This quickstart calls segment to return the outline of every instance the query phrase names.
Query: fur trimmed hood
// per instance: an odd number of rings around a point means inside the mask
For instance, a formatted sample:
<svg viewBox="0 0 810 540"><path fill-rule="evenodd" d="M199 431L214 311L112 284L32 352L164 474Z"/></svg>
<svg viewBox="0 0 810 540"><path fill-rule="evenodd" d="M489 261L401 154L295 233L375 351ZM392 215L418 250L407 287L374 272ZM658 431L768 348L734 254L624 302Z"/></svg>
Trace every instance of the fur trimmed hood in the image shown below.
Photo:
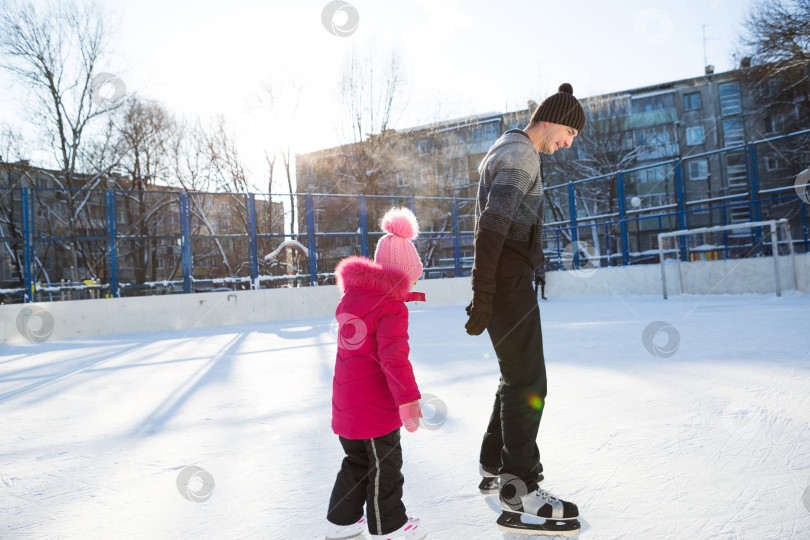
<svg viewBox="0 0 810 540"><path fill-rule="evenodd" d="M342 295L348 287L357 286L373 289L384 295L400 299L406 299L409 295L411 286L410 279L404 271L391 268L385 268L371 260L360 256L351 256L340 261L335 270L336 282Z"/></svg>

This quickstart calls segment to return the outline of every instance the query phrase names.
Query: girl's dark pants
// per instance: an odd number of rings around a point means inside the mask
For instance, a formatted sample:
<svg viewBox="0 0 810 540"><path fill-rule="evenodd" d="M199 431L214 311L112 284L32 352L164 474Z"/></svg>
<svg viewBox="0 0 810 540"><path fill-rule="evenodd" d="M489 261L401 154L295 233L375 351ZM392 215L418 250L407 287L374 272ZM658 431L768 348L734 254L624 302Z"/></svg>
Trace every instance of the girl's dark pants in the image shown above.
<svg viewBox="0 0 810 540"><path fill-rule="evenodd" d="M339 437L340 442L346 454L335 482L330 500L327 518L331 523L338 525L350 525L355 523L362 517L365 504L368 527L371 534L383 535L397 530L408 521L402 501L404 478L401 471L403 461L400 443L400 430L397 429L387 434L373 439L362 439L356 440Z"/></svg>

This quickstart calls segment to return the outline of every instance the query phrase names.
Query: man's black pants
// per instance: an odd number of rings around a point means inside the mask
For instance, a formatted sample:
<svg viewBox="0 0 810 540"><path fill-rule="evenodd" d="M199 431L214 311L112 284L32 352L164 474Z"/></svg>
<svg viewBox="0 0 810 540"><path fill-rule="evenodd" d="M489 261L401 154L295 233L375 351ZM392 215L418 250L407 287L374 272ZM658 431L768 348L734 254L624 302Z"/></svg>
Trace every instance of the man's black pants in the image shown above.
<svg viewBox="0 0 810 540"><path fill-rule="evenodd" d="M356 440L339 437L340 442L346 454L332 490L327 518L332 523L338 525L350 525L356 523L362 516L365 503L368 527L371 534L380 535L387 534L400 528L408 521L402 501L404 478L400 471L403 463L400 442L400 430L396 429L388 434L377 438Z"/></svg>
<svg viewBox="0 0 810 540"><path fill-rule="evenodd" d="M519 478L526 484L529 491L537 489L537 478L542 469L536 440L547 393L547 385L539 310L530 269L519 276L496 276L496 289L492 317L487 329L498 359L501 374L500 383L496 394L491 417L482 443L480 462L488 467Z"/></svg>

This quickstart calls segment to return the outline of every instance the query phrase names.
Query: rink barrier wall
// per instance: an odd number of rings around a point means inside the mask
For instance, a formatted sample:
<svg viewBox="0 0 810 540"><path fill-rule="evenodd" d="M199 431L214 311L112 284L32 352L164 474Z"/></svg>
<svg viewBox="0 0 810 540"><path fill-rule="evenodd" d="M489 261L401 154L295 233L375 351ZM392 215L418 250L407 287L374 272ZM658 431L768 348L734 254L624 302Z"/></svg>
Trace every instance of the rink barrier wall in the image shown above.
<svg viewBox="0 0 810 540"><path fill-rule="evenodd" d="M339 299L337 286L321 286L191 294L47 302L43 303L0 305L0 341L13 343L49 339L87 338L102 335L133 332L137 333L319 317L332 315ZM772 257L684 263L665 265L669 294L714 294L775 293L774 266ZM546 295L551 297L590 295L662 295L660 265L638 265L595 269L591 271L556 271L547 273ZM425 292L428 304L454 303L464 305L471 299L470 278L447 278L420 281L413 290ZM810 292L810 254L779 257L783 293L790 291Z"/></svg>

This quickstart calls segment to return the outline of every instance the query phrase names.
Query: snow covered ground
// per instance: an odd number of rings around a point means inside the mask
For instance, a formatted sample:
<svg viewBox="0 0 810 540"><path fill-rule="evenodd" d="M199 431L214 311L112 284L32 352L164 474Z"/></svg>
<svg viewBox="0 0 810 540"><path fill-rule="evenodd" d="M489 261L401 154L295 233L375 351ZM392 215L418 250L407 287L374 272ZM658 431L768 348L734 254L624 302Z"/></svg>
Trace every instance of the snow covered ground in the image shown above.
<svg viewBox="0 0 810 540"><path fill-rule="evenodd" d="M330 317L304 320L1 346L0 357L0 538L236 538L309 539L321 536L331 486L343 455L330 427L330 398L336 334ZM576 502L582 511L582 538L810 538L810 295L790 293L780 299L772 295L719 296L554 298L541 304L550 391L539 437L548 490ZM431 530L431 540L521 539L496 531L497 500L478 494L477 454L499 375L489 338L465 335L463 305L411 307L412 360L422 392L436 395L438 408L446 407L446 419L427 406L426 415L436 426L403 435L406 506Z"/></svg>

